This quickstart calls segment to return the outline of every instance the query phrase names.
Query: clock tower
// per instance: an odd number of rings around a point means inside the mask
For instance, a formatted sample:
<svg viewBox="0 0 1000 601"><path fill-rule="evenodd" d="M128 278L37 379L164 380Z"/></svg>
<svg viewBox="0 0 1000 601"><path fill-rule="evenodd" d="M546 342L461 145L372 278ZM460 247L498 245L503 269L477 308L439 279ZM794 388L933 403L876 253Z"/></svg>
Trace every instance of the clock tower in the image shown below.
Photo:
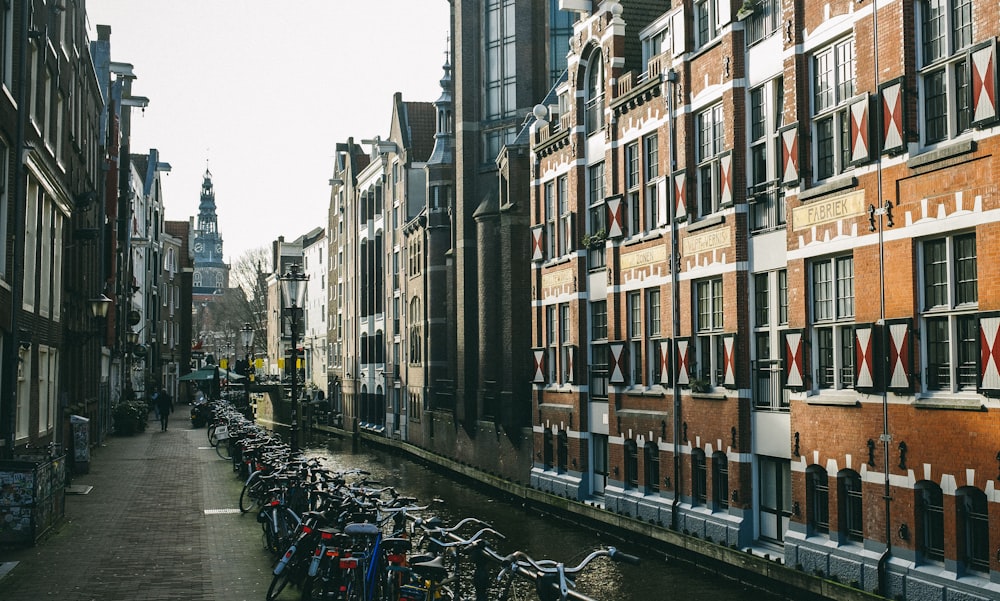
<svg viewBox="0 0 1000 601"><path fill-rule="evenodd" d="M229 267L223 260L223 241L218 229L215 196L211 172L206 168L202 183L197 227L193 231L193 243L192 247L194 256L193 297L212 301L212 297L222 295L229 286Z"/></svg>

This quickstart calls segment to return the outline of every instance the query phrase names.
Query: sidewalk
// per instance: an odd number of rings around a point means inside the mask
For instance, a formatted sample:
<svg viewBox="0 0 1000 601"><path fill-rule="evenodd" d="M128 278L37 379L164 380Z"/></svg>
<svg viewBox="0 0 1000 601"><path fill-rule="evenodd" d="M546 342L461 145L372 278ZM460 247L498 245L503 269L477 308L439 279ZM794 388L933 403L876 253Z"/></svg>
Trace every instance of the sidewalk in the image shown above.
<svg viewBox="0 0 1000 601"><path fill-rule="evenodd" d="M74 489L93 487L88 494L66 494L65 519L34 547L0 551L0 597L5 601L23 601L57 597L60 601L229 600L264 601L271 578L271 560L261 545L261 530L253 514L240 515L237 504L242 484L236 479L229 462L222 461L208 443L205 429L191 429L184 406L172 415L169 431L161 432L158 422L151 420L146 432L130 437L109 437L105 446L93 452L89 473L73 477Z"/></svg>

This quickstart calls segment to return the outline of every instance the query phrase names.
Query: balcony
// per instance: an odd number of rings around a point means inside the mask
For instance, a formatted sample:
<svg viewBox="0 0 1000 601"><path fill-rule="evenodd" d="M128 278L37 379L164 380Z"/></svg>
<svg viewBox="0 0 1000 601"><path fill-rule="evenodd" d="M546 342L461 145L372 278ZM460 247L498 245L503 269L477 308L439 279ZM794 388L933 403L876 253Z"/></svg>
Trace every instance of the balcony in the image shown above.
<svg viewBox="0 0 1000 601"><path fill-rule="evenodd" d="M781 362L776 360L759 360L753 362L753 394L754 408L759 411L785 412L789 411L789 392L782 387L782 369Z"/></svg>
<svg viewBox="0 0 1000 601"><path fill-rule="evenodd" d="M772 181L752 187L748 189L749 220L751 234L767 232L786 227L786 207L784 195L777 181Z"/></svg>

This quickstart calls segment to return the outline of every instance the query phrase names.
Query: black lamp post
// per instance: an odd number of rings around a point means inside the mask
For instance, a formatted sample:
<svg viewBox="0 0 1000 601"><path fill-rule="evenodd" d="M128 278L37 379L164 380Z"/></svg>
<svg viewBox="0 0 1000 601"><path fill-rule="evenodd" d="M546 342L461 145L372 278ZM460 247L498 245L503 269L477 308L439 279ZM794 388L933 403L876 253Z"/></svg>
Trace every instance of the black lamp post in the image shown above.
<svg viewBox="0 0 1000 601"><path fill-rule="evenodd" d="M249 386L253 380L252 376L254 369L252 362L252 347L255 332L248 321L240 330L241 341L245 349L246 373L247 381L244 385L246 407L245 412L248 419L252 419L252 412L250 407Z"/></svg>
<svg viewBox="0 0 1000 601"><path fill-rule="evenodd" d="M301 304L304 297L308 276L302 273L299 265L292 264L284 275L279 277L287 304L285 310L290 319L291 350L290 355L290 369L286 363L286 373L290 372L291 412L291 433L290 446L293 453L298 452L298 408L299 410L297 365L298 359L297 347L298 341L298 315L302 309Z"/></svg>

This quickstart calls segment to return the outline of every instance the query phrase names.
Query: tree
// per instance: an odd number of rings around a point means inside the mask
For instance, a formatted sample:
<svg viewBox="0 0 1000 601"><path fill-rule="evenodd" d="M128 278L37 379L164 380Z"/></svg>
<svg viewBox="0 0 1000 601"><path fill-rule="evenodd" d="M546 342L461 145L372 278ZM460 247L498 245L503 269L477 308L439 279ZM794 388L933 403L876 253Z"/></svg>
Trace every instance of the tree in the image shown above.
<svg viewBox="0 0 1000 601"><path fill-rule="evenodd" d="M243 323L250 323L255 333L255 345L260 346L266 338L267 296L267 278L273 271L271 253L267 247L258 247L244 251L230 267L231 284L242 291L242 294L234 294L231 303L227 308L240 322L238 327L242 327Z"/></svg>

